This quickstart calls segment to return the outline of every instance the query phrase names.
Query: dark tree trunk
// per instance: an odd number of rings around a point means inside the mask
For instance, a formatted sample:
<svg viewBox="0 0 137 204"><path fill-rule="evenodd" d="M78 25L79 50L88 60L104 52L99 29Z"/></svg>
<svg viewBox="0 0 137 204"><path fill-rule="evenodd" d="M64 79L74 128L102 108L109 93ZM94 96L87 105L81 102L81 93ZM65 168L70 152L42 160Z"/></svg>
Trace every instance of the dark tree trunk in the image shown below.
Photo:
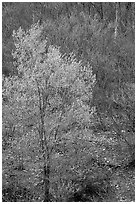
<svg viewBox="0 0 137 204"><path fill-rule="evenodd" d="M100 4L100 17L102 21L103 19L104 16L103 15L103 5L101 1Z"/></svg>
<svg viewBox="0 0 137 204"><path fill-rule="evenodd" d="M38 81L36 81L38 90L39 100L40 118L39 134L40 138L42 151L44 163L43 170L43 174L44 192L44 202L50 202L50 153L47 138L47 134L44 125L45 110L47 105L48 96L50 95L46 94L46 97L42 88L41 90Z"/></svg>
<svg viewBox="0 0 137 204"><path fill-rule="evenodd" d="M43 168L44 172L44 202L50 202L50 179L49 181L50 177L49 179L50 171L50 165L45 163L44 166L44 170Z"/></svg>
<svg viewBox="0 0 137 204"><path fill-rule="evenodd" d="M44 139L45 137L44 144L45 148L42 150L44 150L43 154L44 152L44 163L43 172L44 176L43 174L44 188L44 202L50 202L50 157L49 148L46 140L45 133L44 135Z"/></svg>

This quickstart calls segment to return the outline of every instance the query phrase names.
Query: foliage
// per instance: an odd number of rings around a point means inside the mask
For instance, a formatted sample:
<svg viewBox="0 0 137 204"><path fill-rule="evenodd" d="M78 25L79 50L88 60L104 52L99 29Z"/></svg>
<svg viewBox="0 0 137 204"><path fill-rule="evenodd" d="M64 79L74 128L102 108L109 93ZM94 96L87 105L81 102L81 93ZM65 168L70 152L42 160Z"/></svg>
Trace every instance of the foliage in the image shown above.
<svg viewBox="0 0 137 204"><path fill-rule="evenodd" d="M94 129L112 130L119 132L124 131L134 133L134 125L135 121L134 110L134 97L132 97L128 90L134 93L134 85L135 81L134 76L134 58L135 54L134 45L134 3L119 3L119 29L117 39L114 35L115 31L115 16L116 8L115 3L60 3L27 3L29 11L26 16L32 19L31 15L35 16L38 10L44 24L41 37L45 40L47 40L46 49L48 49L49 45L56 45L61 47L60 52L64 54L73 52L78 60L81 60L84 65L88 63L92 66L93 72L96 76L96 85L93 94L93 105L91 102L91 106L96 106L96 112L97 110L99 124ZM7 3L2 9L4 11L3 15L7 15L10 9L12 13L16 7L14 3L9 8ZM23 3L18 7L23 10L25 9L27 4ZM103 19L100 21L101 12L102 7ZM62 10L67 10L65 15ZM6 52L7 42L4 53ZM7 57L4 61L8 62ZM91 15L92 12L97 15ZM128 18L125 19L126 13ZM16 63L14 63L14 64L16 68ZM110 9L111 13L108 12Z"/></svg>
<svg viewBox="0 0 137 204"><path fill-rule="evenodd" d="M122 131L131 132L131 134L134 134L134 126L135 118L134 114L135 110L134 103L134 85L135 81L134 76L135 68L134 61L135 52L134 45L134 32L132 27L126 32L120 32L116 39L114 35L115 23L111 22L107 25L95 18L91 18L87 13L82 13L82 12L78 15L72 14L70 17L66 16L61 16L60 20L57 24L52 20L45 21L43 33L43 38L48 35L48 40L49 44L56 44L60 46L62 53L69 53L73 51L78 59L82 59L82 63L85 64L89 63L93 67L93 71L96 75L96 85L93 92L93 103L90 104L96 106L98 117L99 124L94 128L98 131L103 130L113 130L120 133Z"/></svg>
<svg viewBox="0 0 137 204"><path fill-rule="evenodd" d="M88 128L93 119L94 108L90 108L88 104L92 101L92 90L95 83L95 77L92 73L92 68L89 66L85 67L81 65L81 63L76 61L72 54L69 58L65 56L62 57L58 49L51 46L47 49L49 53L45 52L46 44L46 40L42 41L41 38L41 34L43 27L35 24L26 33L21 28L15 33L13 35L15 43L16 49L12 56L17 59L16 63L20 77L14 76L4 79L3 92L3 97L7 98L8 102L3 104L4 109L3 122L3 128L9 120L12 121L12 125L15 129L15 133L19 131L19 135L15 134L12 143L13 147L11 151L25 156L28 147L29 137L33 137L32 143L29 145L33 145L34 150L34 137L37 137L38 152L40 152L40 145L44 146L44 152L41 154L51 154L51 152L59 141L61 142L63 138L56 133L58 129L72 127L82 129ZM70 140L77 140L74 136ZM42 135L43 131L45 135ZM14 147L16 142L16 148Z"/></svg>
<svg viewBox="0 0 137 204"><path fill-rule="evenodd" d="M5 86L8 87L5 91L8 98L11 103L15 100L18 104L16 110L17 112L21 112L22 121L29 123L29 120L35 119L35 117L39 120L38 113L39 109L39 105L38 88L44 92L42 96L45 101L48 96L48 103L43 107L48 113L51 118L51 121L46 121L46 126L52 125L52 114L56 118L60 112L63 107L64 114L67 109L67 118L69 118L72 123L76 121L81 123L81 119L86 123L88 123L90 119L89 111L92 114L93 109L89 110L88 104L92 99L92 88L95 82L95 77L92 73L91 66L83 67L74 59L73 55L68 58L64 56L64 60L62 57L58 49L53 47L49 47L48 51L49 52L45 54L46 40L40 41L42 26L34 25L30 30L24 37L25 32L20 29L14 37L15 39L16 50L14 53L14 57L17 58L18 71L22 76L21 78L15 77L13 79L5 81ZM64 123L66 123L65 115L63 116Z"/></svg>
<svg viewBox="0 0 137 204"><path fill-rule="evenodd" d="M3 3L3 83L3 91L2 95L3 103L3 133L2 137L3 143L3 200L10 201L46 201L44 181L49 191L49 201L114 201L120 200L131 201L134 197L134 147L135 115L135 101L134 92L135 88L134 59L134 3L72 2L54 3L50 2L26 3ZM50 171L45 175L50 182L50 187L44 180L43 172L48 160ZM133 195L124 192L130 192L132 188ZM15 29L14 33L12 38L11 33ZM16 180L15 185L12 180ZM13 191L8 190L12 187ZM125 175L126 179L121 176Z"/></svg>
<svg viewBox="0 0 137 204"><path fill-rule="evenodd" d="M43 2L21 2L17 3L11 2L3 2L2 6L3 18L3 73L6 75L12 74L17 74L16 67L13 66L11 52L14 46L12 38L12 31L20 26L26 29L33 23L35 23L39 20L41 23L46 22L52 20L52 28L48 27L49 36L51 41L55 40L53 44L58 44L62 46L62 49L66 48L65 53L70 52L78 52L78 55L81 59L81 56L90 56L90 53L87 53L87 49L81 49L86 46L89 48L94 44L94 40L90 43L91 39L87 32L87 30L92 32L92 28L88 27L88 23L92 23L90 19L94 20L94 17L100 21L103 29L113 24L114 29L115 16L116 10L115 3L111 2L100 3L100 2L60 2L53 3ZM133 39L134 26L135 6L134 2L123 2L119 4L120 6L120 32L123 32L132 39ZM68 29L68 21L72 22L69 27L70 28L69 32L66 30L67 38L65 41L60 32L61 26L63 31L66 26ZM70 31L72 31L72 33L75 37L75 32L76 30L75 45L74 48L71 43L71 38L68 42L69 34L72 39ZM87 34L80 37L84 42L77 43L77 33L79 31ZM84 25L82 29L76 22L80 21L82 22L84 17ZM64 19L64 24L62 24L62 19ZM86 51L86 54L82 53ZM77 50L80 48L80 51Z"/></svg>

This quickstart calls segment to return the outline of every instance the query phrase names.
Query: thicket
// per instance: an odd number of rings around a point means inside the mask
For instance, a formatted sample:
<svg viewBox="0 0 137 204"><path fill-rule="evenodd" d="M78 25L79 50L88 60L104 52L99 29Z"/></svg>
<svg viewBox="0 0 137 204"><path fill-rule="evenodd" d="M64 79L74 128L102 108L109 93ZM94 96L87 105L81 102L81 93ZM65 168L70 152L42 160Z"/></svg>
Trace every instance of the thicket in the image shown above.
<svg viewBox="0 0 137 204"><path fill-rule="evenodd" d="M118 201L124 198L116 192L113 176L115 172L126 171L125 169L134 169L135 161L134 153L135 115L135 103L134 92L135 88L134 57L134 3L57 3L3 3L3 93L3 136L3 201L46 201ZM129 202L133 200L134 194L130 197L127 192ZM20 12L25 18L20 19ZM134 188L131 181L130 190Z"/></svg>

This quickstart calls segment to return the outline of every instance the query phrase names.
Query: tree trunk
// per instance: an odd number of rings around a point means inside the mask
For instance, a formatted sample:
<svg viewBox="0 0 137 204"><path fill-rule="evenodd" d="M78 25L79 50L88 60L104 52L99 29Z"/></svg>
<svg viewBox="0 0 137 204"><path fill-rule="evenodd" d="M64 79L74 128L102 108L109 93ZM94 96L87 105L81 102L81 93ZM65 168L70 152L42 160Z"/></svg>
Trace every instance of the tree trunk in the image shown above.
<svg viewBox="0 0 137 204"><path fill-rule="evenodd" d="M103 12L103 5L101 1L100 4L100 17L102 21L104 17Z"/></svg>
<svg viewBox="0 0 137 204"><path fill-rule="evenodd" d="M44 175L44 180L43 178L44 182L44 202L50 202L50 179L49 181L50 177L49 178L50 174L50 166L49 162L46 163L45 161L43 170L44 172L43 171Z"/></svg>
<svg viewBox="0 0 137 204"><path fill-rule="evenodd" d="M44 202L50 202L50 154L48 145L45 131L42 133L44 134L43 147L43 155L44 163L43 170L43 174L44 190Z"/></svg>
<svg viewBox="0 0 137 204"><path fill-rule="evenodd" d="M116 39L118 35L118 31L120 24L121 17L120 6L120 2L116 2L115 4L116 8L116 14L115 27L115 34L114 35L115 39Z"/></svg>
<svg viewBox="0 0 137 204"><path fill-rule="evenodd" d="M38 81L36 81L38 90L39 100L40 117L40 119L39 134L40 138L42 151L44 162L43 171L43 175L44 191L44 202L50 202L50 155L48 143L47 139L47 135L44 124L45 111L47 103L47 100L49 95L47 94L46 93L46 98L42 88L42 90L40 90L40 87Z"/></svg>

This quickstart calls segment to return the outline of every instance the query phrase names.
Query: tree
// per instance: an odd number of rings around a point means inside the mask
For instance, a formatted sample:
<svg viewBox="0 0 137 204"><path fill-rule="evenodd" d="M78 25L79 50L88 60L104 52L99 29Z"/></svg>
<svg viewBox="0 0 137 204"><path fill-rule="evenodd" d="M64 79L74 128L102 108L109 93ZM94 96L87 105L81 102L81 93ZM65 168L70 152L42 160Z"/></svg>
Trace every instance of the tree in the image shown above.
<svg viewBox="0 0 137 204"><path fill-rule="evenodd" d="M85 67L81 65L81 62L77 62L72 54L68 57L62 56L58 48L50 46L47 53L46 48L47 40L42 40L42 35L43 25L39 26L39 24L33 24L29 31L24 32L21 28L16 32L13 33L14 42L16 48L13 56L16 60L16 64L20 77L16 76L7 78L4 82L3 91L3 96L8 97L8 103L3 105L8 108L17 129L24 135L28 134L32 129L35 134L39 136L41 151L43 158L43 173L44 195L44 202L50 202L50 175L51 155L57 143L62 139L58 132L61 127L75 126L75 127L84 129L90 125L94 111L95 110L88 105L92 99L92 92L95 82L95 77L92 73L92 68L89 66Z"/></svg>

